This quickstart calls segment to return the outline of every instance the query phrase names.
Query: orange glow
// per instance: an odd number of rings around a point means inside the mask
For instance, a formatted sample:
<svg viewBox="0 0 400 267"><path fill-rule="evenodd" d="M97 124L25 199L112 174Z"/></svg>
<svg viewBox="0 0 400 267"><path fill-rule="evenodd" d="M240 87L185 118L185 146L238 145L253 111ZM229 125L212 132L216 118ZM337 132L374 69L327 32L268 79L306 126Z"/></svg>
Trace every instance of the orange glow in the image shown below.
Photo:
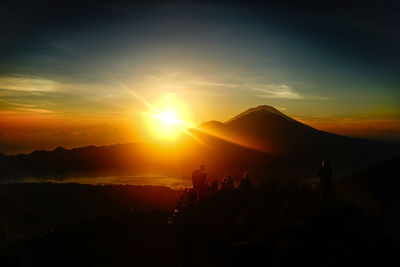
<svg viewBox="0 0 400 267"><path fill-rule="evenodd" d="M254 150L262 152L272 152L270 149L265 146L260 145L258 144L254 141L252 142L248 140L246 140L239 135L230 133L226 131L222 131L222 132L209 129L201 128L197 128L197 130L203 133L220 139L230 143Z"/></svg>
<svg viewBox="0 0 400 267"><path fill-rule="evenodd" d="M154 105L152 105L152 113L143 113L145 116L145 121L149 132L152 137L156 139L169 140L173 140L177 138L180 134L187 132L187 129L192 127L190 122L191 120L189 111L186 105L181 101L171 94L166 96L160 100Z"/></svg>
<svg viewBox="0 0 400 267"><path fill-rule="evenodd" d="M395 140L399 140L400 136L400 120L396 119L386 119L374 118L370 119L360 118L340 118L336 119L334 118L312 119L300 119L298 120L317 129L341 135L357 137L363 138L382 139Z"/></svg>

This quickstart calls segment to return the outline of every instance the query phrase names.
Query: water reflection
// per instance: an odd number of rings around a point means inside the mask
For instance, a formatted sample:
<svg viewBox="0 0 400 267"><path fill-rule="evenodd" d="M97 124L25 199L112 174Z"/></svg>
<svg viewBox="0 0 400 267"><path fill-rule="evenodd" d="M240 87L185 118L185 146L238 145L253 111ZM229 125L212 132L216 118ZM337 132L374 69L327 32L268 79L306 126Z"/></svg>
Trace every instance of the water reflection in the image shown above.
<svg viewBox="0 0 400 267"><path fill-rule="evenodd" d="M43 182L66 183L93 184L112 184L135 185L140 185L163 186L167 186L173 189L178 189L180 190L191 186L191 179L188 177L179 177L157 176L109 176L105 177L73 177L62 179L27 179L22 182Z"/></svg>

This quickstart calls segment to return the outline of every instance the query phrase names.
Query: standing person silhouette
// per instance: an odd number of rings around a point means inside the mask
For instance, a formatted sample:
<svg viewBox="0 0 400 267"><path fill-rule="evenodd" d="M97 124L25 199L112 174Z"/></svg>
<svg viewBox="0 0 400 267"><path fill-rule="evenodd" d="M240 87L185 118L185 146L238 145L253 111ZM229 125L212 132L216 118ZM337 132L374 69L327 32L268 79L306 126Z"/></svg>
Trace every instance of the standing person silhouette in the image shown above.
<svg viewBox="0 0 400 267"><path fill-rule="evenodd" d="M205 172L205 165L201 164L203 165L200 165L200 169L193 171L192 176L192 181L194 190L196 191L200 199L204 198L207 188L207 182L206 184L207 179L207 175Z"/></svg>
<svg viewBox="0 0 400 267"><path fill-rule="evenodd" d="M331 191L331 183L332 171L328 159L327 161L326 159L322 161L321 167L318 173L318 175L320 178L320 194L321 198L326 199L330 199Z"/></svg>
<svg viewBox="0 0 400 267"><path fill-rule="evenodd" d="M252 184L248 176L248 173L246 172L243 173L243 178L242 178L240 183L239 188L243 190L243 189L247 189L251 187L252 185Z"/></svg>

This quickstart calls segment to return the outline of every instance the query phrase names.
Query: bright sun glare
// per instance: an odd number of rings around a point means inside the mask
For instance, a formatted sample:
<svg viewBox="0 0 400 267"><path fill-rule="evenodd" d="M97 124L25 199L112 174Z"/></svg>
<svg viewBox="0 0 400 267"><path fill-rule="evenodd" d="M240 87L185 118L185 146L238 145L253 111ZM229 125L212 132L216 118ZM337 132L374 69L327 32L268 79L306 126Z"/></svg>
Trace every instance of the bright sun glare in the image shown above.
<svg viewBox="0 0 400 267"><path fill-rule="evenodd" d="M165 124L168 125L175 125L179 124L179 122L176 117L175 112L168 110L170 111L166 111L157 116L155 116Z"/></svg>
<svg viewBox="0 0 400 267"><path fill-rule="evenodd" d="M173 97L169 96L161 100L153 106L154 108L152 113L146 113L146 122L149 132L153 137L157 139L172 140L176 138L180 133L185 133L190 126L190 118L188 110L185 104Z"/></svg>

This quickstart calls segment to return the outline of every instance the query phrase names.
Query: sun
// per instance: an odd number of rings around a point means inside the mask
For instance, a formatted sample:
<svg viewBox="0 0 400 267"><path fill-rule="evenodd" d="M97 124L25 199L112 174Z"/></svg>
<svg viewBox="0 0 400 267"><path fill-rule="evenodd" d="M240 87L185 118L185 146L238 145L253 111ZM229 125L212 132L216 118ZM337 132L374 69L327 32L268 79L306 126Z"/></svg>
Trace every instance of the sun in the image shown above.
<svg viewBox="0 0 400 267"><path fill-rule="evenodd" d="M188 128L192 128L190 121L191 121L190 113L186 105L181 101L175 98L169 97L163 99L156 103L151 105L149 112L144 113L145 117L144 117L147 127L148 132L153 139L170 140L175 140L179 136L186 133Z"/></svg>
<svg viewBox="0 0 400 267"><path fill-rule="evenodd" d="M166 125L170 126L173 125L178 126L179 122L176 116L174 111L169 110L162 113L157 116L156 117L162 122Z"/></svg>
<svg viewBox="0 0 400 267"><path fill-rule="evenodd" d="M148 127L152 136L157 139L170 140L175 139L184 128L184 122L180 121L179 116L177 112L171 109L166 109L168 110L158 111L154 114L150 114L150 118L148 120Z"/></svg>

